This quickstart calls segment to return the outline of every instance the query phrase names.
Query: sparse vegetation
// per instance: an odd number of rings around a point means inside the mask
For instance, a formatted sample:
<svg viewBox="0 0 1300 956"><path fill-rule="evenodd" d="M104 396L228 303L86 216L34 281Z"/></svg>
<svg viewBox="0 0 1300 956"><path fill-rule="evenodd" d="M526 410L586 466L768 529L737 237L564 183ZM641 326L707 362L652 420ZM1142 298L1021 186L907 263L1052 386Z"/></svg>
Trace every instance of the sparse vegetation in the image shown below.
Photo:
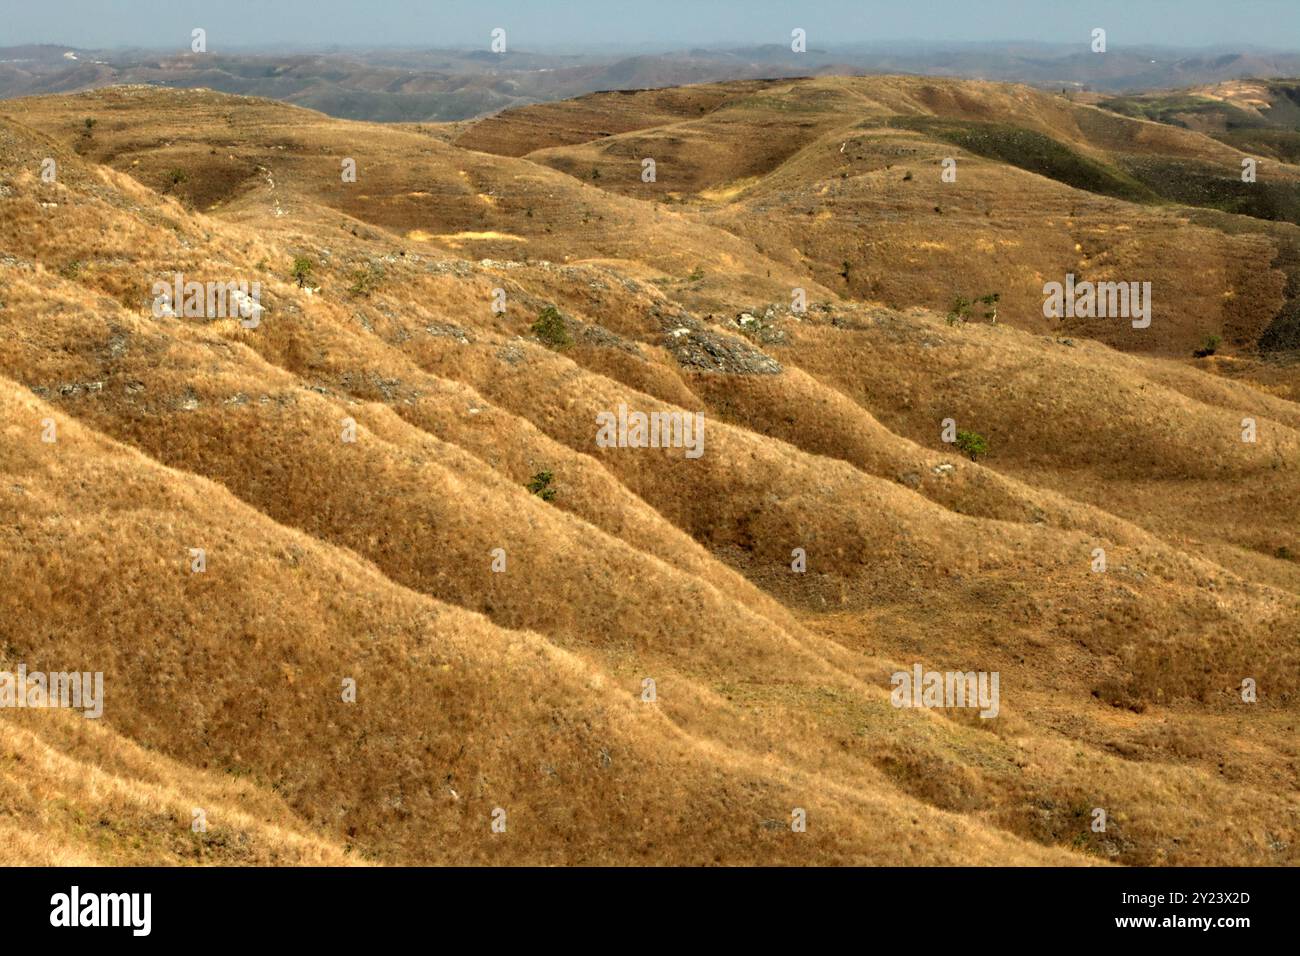
<svg viewBox="0 0 1300 956"><path fill-rule="evenodd" d="M372 264L367 264L366 266L353 270L350 276L350 283L347 289L351 295L359 297L369 297L377 288L385 273L383 269Z"/></svg>
<svg viewBox="0 0 1300 956"><path fill-rule="evenodd" d="M562 349L572 344L572 339L568 331L566 323L560 312L553 306L546 306L539 314L537 319L531 327L532 332L544 343L554 349Z"/></svg>
<svg viewBox="0 0 1300 956"><path fill-rule="evenodd" d="M1000 293L994 292L985 295L976 300L978 304L983 306L983 318L987 320L992 324L996 324L998 316L998 304L1000 301Z"/></svg>
<svg viewBox="0 0 1300 956"><path fill-rule="evenodd" d="M975 299L970 299L960 295L955 298L946 316L947 324L952 325L969 321L973 318L975 307L982 307L981 312L983 318L992 324L996 324L998 313L998 304L1000 300L1000 293L987 293Z"/></svg>
<svg viewBox="0 0 1300 956"><path fill-rule="evenodd" d="M934 136L981 156L1001 161L1087 191L1138 202L1152 202L1158 198L1149 188L1125 172L1087 157L1068 146L1040 132L1008 124L918 116L897 116L890 121L892 125Z"/></svg>
<svg viewBox="0 0 1300 956"><path fill-rule="evenodd" d="M1170 201L1275 221L1288 221L1300 224L1300 185L1290 182L1242 183L1238 170L1226 169L1219 163L1138 154L1123 155L1112 163L1100 162L1043 133L1002 123L909 116L893 117L890 125L922 132L949 142L973 153L1043 175L1079 189L1143 204ZM1143 115L1139 97L1122 106L1123 100L1110 101L1110 108L1133 115ZM1197 109L1218 109L1205 100ZM1180 102L1169 108L1181 109L1188 104ZM1270 135L1285 131L1267 130Z"/></svg>
<svg viewBox="0 0 1300 956"><path fill-rule="evenodd" d="M1292 164L1300 162L1300 115L1294 81L1274 80L1263 85L1272 101L1271 108L1260 110L1243 108L1223 98L1179 93L1156 93L1117 97L1101 101L1097 106L1126 116L1135 117L1186 129L1194 127L1248 155L1267 156Z"/></svg>
<svg viewBox="0 0 1300 956"><path fill-rule="evenodd" d="M1220 336L1216 335L1212 335L1207 337L1202 346L1193 352L1194 357L1200 358L1214 355L1218 350L1221 340Z"/></svg>
<svg viewBox="0 0 1300 956"><path fill-rule="evenodd" d="M293 261L291 272L292 277L296 282L299 288L304 288L312 276L314 268L314 263L309 257L300 255L295 257Z"/></svg>
<svg viewBox="0 0 1300 956"><path fill-rule="evenodd" d="M556 496L556 490L553 486L554 474L549 470L544 470L535 474L526 486L529 492L547 502L553 501Z"/></svg>
<svg viewBox="0 0 1300 956"><path fill-rule="evenodd" d="M1 571L8 586L0 659L108 668L108 721L48 713L0 719L0 836L14 860L59 856L104 863L300 863L702 864L1051 863L1286 865L1298 861L1289 791L1300 672L1294 411L1300 364L1258 358L1249 340L1298 295L1290 229L1200 210L1152 210L1104 200L983 160L944 188L927 161L954 148L888 129L853 138L841 155L861 172L842 184L832 157L868 98L990 119L1127 123L1026 89L904 76L832 79L598 95L572 113L603 129L610 100L627 123L717 109L675 147L684 195L754 170L768 182L721 200L659 207L613 165L609 192L538 168L535 118L566 124L563 102L486 121L499 156L374 124L366 225L335 206L337 176L293 172L354 147L362 126L252 98L148 88L24 99L21 122L0 121L0 148L17 159L59 151L66 176L42 190L31 163L0 174L0 407ZM271 289L276 319L261 326L148 319L151 284L182 270L194 280L255 279ZM1146 334L1124 321L1043 322L1038 289L1073 266L1077 278L1155 279L1161 310ZM957 705L929 714L891 703L888 671L913 666L1003 670L1001 717ZM666 409L705 414L700 459L632 439L639 426L671 439ZM191 216L158 195L170 165L188 169ZM547 147L580 177L610 143ZM794 837L789 814L821 776L809 831ZM713 121L759 151L719 156ZM1184 361L1212 330L1224 337L1217 361ZM124 165L141 142L140 186L93 163ZM670 722L636 696L653 675ZM489 809L510 809L511 835L489 836ZM107 110L93 140L80 137L86 107ZM1154 142L1189 148L1179 130L1142 128ZM1265 416L1257 444L1241 443L1242 417ZM278 156L298 122L310 154ZM508 284L511 312L493 313L488 291ZM211 833L189 832L191 807L208 808ZM187 566L188 547L209 547L206 575ZM288 278L328 297L278 296ZM1259 680L1260 705L1241 700L1243 676ZM346 676L358 677L359 704L338 699ZM880 157L923 169L907 184ZM575 362L539 355L572 339ZM1110 815L1105 834L1087 830L1096 806ZM934 433L943 415L977 431ZM57 444L40 439L43 419L57 420ZM556 507L520 506L518 488ZM210 135L174 136L186 120ZM791 285L813 300L796 314Z"/></svg>
<svg viewBox="0 0 1300 956"><path fill-rule="evenodd" d="M956 437L955 446L971 460L975 461L988 453L989 443L985 437L976 432L967 430L958 430Z"/></svg>
<svg viewBox="0 0 1300 956"><path fill-rule="evenodd" d="M1300 224L1300 184L1288 181L1273 181L1266 178L1253 183L1242 182L1238 172L1226 170L1215 164L1181 159L1168 160L1157 157L1132 157L1125 161L1125 169L1161 197L1169 201L1270 221L1284 221Z"/></svg>

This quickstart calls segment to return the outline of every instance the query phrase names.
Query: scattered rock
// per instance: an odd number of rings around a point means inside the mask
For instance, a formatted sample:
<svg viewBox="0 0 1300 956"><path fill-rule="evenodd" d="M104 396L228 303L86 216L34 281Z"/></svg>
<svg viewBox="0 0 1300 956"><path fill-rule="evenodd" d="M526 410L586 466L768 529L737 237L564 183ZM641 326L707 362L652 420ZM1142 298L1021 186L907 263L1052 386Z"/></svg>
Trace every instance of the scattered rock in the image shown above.
<svg viewBox="0 0 1300 956"><path fill-rule="evenodd" d="M779 362L745 342L708 329L696 319L683 312L673 316L662 315L657 307L651 310L651 317L657 319L664 332L664 346L683 367L730 374L779 374L784 370Z"/></svg>
<svg viewBox="0 0 1300 956"><path fill-rule="evenodd" d="M522 347L517 344L511 343L497 350L496 354L498 358L507 364L514 366L524 361L526 356Z"/></svg>
<svg viewBox="0 0 1300 956"><path fill-rule="evenodd" d="M461 344L469 344L475 339L464 329L450 323L435 323L425 327L425 331L431 336L453 338Z"/></svg>

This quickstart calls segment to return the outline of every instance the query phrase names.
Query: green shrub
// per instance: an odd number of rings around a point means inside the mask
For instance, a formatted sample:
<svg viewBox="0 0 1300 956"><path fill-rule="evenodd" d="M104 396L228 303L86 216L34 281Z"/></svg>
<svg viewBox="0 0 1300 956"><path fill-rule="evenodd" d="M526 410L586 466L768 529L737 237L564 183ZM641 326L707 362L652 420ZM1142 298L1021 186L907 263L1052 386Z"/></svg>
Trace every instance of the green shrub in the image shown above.
<svg viewBox="0 0 1300 956"><path fill-rule="evenodd" d="M980 456L987 454L989 446L986 438L976 432L965 430L958 430L956 438L955 446L973 461L977 460Z"/></svg>
<svg viewBox="0 0 1300 956"><path fill-rule="evenodd" d="M1215 334L1207 337L1203 346L1193 351L1194 357L1199 358L1210 356L1215 354L1221 342L1221 338Z"/></svg>
<svg viewBox="0 0 1300 956"><path fill-rule="evenodd" d="M535 474L526 487L533 494L548 502L552 501L556 495L556 490L552 485L555 476L548 470L543 470Z"/></svg>
<svg viewBox="0 0 1300 956"><path fill-rule="evenodd" d="M953 325L970 320L973 316L973 308L977 305L984 306L983 317L995 325L998 314L998 303L1000 299L1000 293L988 293L976 299L972 300L960 295L955 298L946 318L949 325Z"/></svg>
<svg viewBox="0 0 1300 956"><path fill-rule="evenodd" d="M305 256L296 256L293 262L292 271L292 277L296 280L299 287L303 288L311 277L314 265L311 259Z"/></svg>
<svg viewBox="0 0 1300 956"><path fill-rule="evenodd" d="M954 300L946 316L946 320L949 325L954 325L960 322L966 321L970 315L971 302L963 296L957 296Z"/></svg>
<svg viewBox="0 0 1300 956"><path fill-rule="evenodd" d="M985 307L984 318L990 321L991 324L995 324L998 316L998 303L1000 300L1000 293L988 293L977 300L977 302Z"/></svg>
<svg viewBox="0 0 1300 956"><path fill-rule="evenodd" d="M572 340L569 334L563 317L555 307L547 306L539 314L531 329L535 335L551 348L560 349L572 344Z"/></svg>

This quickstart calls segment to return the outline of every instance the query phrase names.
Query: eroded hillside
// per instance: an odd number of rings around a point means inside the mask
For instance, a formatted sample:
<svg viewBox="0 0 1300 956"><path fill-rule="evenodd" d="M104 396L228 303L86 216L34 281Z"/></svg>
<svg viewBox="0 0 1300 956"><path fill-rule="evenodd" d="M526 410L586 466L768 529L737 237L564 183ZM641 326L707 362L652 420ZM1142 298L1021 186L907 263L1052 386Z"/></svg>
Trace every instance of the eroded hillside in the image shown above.
<svg viewBox="0 0 1300 956"><path fill-rule="evenodd" d="M1014 88L916 80L830 79L603 95L504 114L462 131L349 123L285 105L206 92L124 88L0 103L0 567L9 583L0 620L0 667L104 672L104 717L4 711L3 850L8 861L498 863L1295 863L1300 582L1300 419L1284 374L1265 389L1257 340L1288 309L1287 270L1272 265L1296 227L1235 216L1231 228L1168 201L1100 193L988 156L959 151L956 182L939 179L954 123L1010 123L1073 151L1051 167L1142 187L1114 157L1145 152L1232 167L1238 155L1216 141ZM1161 290L1146 337L1127 323L1043 319L1041 283L1075 266L1084 274L1147 279ZM891 676L914 666L1001 674L998 715L892 706ZM703 452L597 445L597 417L620 408L705 416ZM258 322L156 309L156 282L259 282ZM1000 291L998 322L945 320L951 298ZM940 439L945 418L988 439L975 461ZM1189 359L1206 334L1224 334L1231 355Z"/></svg>

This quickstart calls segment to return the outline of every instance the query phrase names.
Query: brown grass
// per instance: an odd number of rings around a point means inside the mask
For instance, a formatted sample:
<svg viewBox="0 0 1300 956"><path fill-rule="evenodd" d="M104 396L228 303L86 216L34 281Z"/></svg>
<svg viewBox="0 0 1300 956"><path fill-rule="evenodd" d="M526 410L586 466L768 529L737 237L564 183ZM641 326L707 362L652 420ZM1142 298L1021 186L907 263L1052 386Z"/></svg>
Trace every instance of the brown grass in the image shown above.
<svg viewBox="0 0 1300 956"><path fill-rule="evenodd" d="M0 611L0 666L104 671L108 702L101 722L49 711L0 713L0 849L6 862L293 863L1293 864L1300 564L1296 562L1300 415L1278 379L1169 357L1219 319L1254 329L1280 289L1260 233L1232 235L972 158L961 162L961 194L940 193L937 145L908 132L855 130L864 117L905 112L1008 117L1104 153L1077 125L1077 108L1015 88L902 79L830 79L590 97L511 113L451 137L338 121L281 105L207 93L130 89L5 102L0 128L0 565L9 584ZM1043 331L1026 309L1034 282L1075 260L1074 241L1110 270L1151 270L1182 290L1140 345L1101 329ZM890 707L890 674L913 664L1001 672L1002 711L995 720ZM151 317L150 284L179 271L197 279L262 282L263 324ZM706 454L595 447L595 415L618 406L706 412ZM1004 293L1002 324L951 326L939 315L955 290L981 294L996 275ZM688 200L665 205L617 176L647 148L661 156L659 188ZM991 439L988 457L972 463L938 440L947 416ZM554 352L530 331L539 311L560 309L574 343ZM524 487L542 469L556 476L549 504ZM99 117L93 148L71 149L85 115ZM289 274L300 255L314 261L310 295ZM189 832L192 807L211 807L204 837ZM59 183L38 179L43 156L59 157ZM788 311L794 285L808 289L808 315ZM190 547L207 549L208 572L188 573ZM690 354L724 355L721 371L690 365ZM734 320L772 305L760 333ZM1096 805L1114 822L1105 835L1087 828ZM1235 693L1245 675L1259 682L1257 705ZM344 156L358 159L359 183L339 181ZM1258 420L1258 443L1239 440L1243 416ZM794 807L808 810L808 833L789 832ZM790 573L794 547L808 551L808 573ZM1165 151L1212 149L1178 134ZM358 680L358 703L341 700L343 678ZM490 832L494 808L507 809L507 833ZM356 419L358 442L340 441L342 419ZM1095 547L1107 550L1107 573L1089 571ZM173 166L189 174L175 190L160 178ZM506 550L507 572L491 572L493 548ZM506 314L491 311L493 289L507 291ZM644 678L656 680L657 703L640 700Z"/></svg>

